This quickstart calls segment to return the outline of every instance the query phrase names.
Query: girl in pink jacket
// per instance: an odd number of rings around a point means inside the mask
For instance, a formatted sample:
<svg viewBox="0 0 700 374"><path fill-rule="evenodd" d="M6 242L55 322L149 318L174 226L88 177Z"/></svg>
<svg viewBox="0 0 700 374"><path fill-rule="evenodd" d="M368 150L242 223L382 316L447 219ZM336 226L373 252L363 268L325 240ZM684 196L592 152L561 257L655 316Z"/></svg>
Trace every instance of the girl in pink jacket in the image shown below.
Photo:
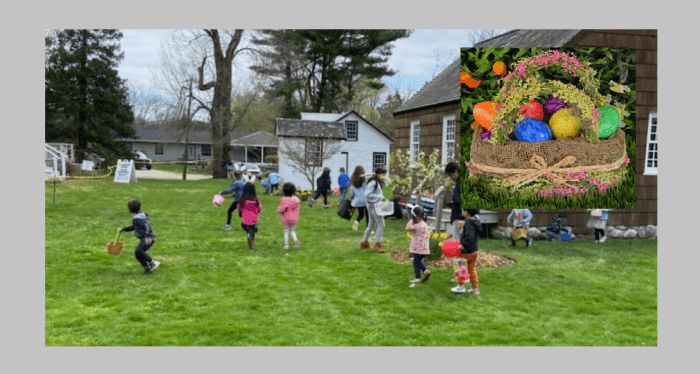
<svg viewBox="0 0 700 374"><path fill-rule="evenodd" d="M294 196L296 192L296 186L292 183L288 182L283 185L283 192L284 196L281 200L277 211L281 214L281 218L284 229L284 250L289 250L289 236L291 235L294 241L294 248L299 249L299 242L295 230L296 225L299 219L300 201L298 197Z"/></svg>
<svg viewBox="0 0 700 374"><path fill-rule="evenodd" d="M254 237L258 230L257 225L259 219L259 215L262 210L262 205L256 194L254 183L248 182L244 185L242 194L238 207L242 220L241 226L246 232L248 241L249 249L254 249Z"/></svg>
<svg viewBox="0 0 700 374"><path fill-rule="evenodd" d="M427 261L427 257L430 253L429 244L428 228L426 223L424 220L424 213L422 208L418 206L413 209L412 213L413 217L406 226L406 230L413 232L410 249L410 253L413 253L413 260L415 279L412 280L409 287L415 287L418 283L427 281L430 275L430 273L426 265ZM421 276L421 271L423 272L422 277Z"/></svg>

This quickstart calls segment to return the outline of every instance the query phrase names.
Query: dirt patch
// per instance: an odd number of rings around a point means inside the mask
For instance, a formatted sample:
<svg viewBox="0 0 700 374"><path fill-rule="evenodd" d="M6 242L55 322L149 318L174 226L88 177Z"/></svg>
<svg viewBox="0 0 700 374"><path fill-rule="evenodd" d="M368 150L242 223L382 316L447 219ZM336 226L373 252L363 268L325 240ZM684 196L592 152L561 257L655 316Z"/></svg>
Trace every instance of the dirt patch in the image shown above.
<svg viewBox="0 0 700 374"><path fill-rule="evenodd" d="M476 266L478 268L492 268L507 265L511 265L516 263L516 259L494 252L479 252L479 255ZM428 266L439 268L452 268L452 260L442 256L439 260L432 261L428 261ZM396 261L402 263L410 263L412 260L412 256L409 252L403 251L399 251L392 253L392 258Z"/></svg>

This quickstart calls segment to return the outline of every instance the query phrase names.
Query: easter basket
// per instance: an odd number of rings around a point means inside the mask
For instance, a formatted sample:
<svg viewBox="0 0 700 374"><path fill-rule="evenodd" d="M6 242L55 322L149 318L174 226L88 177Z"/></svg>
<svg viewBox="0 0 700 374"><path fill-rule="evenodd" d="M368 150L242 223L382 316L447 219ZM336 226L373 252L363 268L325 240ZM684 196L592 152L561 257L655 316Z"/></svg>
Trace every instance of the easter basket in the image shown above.
<svg viewBox="0 0 700 374"><path fill-rule="evenodd" d="M503 86L492 102L485 102L494 107L487 120L481 120L474 131L468 164L471 174L482 174L498 179L516 188L539 178L545 178L554 185L567 186L578 181L574 176L579 177L585 173L606 172L620 169L626 161L626 141L624 132L619 128L619 116L614 128L610 127L606 118L605 127L599 127L601 96L598 92L599 82L596 78L597 71L572 55L550 50L534 57L519 60L512 73L502 78ZM583 89L557 81L544 79L540 71L549 66L555 66L580 80ZM544 114L543 107L536 100L547 101L545 108L548 114L565 116L564 130L554 134L557 139L549 140L555 131L542 121ZM535 140L513 141L513 133L520 139L519 130L523 138L535 136ZM536 121L540 134L530 128L522 130ZM475 106L474 113L479 121L477 110Z"/></svg>

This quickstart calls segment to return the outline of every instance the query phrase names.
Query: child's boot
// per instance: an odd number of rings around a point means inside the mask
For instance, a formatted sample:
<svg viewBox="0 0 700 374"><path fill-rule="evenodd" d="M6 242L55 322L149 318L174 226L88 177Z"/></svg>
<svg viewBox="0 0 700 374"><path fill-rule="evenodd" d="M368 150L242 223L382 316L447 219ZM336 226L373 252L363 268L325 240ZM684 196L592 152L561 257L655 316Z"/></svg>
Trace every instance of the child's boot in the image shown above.
<svg viewBox="0 0 700 374"><path fill-rule="evenodd" d="M369 247L369 242L367 241L363 241L362 243L361 241L360 249L365 249Z"/></svg>
<svg viewBox="0 0 700 374"><path fill-rule="evenodd" d="M385 251L382 247L380 242L374 244L373 251L379 253L384 253Z"/></svg>

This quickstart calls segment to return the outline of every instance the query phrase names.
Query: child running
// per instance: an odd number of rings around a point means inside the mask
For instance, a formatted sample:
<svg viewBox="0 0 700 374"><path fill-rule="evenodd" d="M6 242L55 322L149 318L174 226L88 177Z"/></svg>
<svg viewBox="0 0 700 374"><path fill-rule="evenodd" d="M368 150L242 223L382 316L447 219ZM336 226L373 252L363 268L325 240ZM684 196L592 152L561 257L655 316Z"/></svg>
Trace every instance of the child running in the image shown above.
<svg viewBox="0 0 700 374"><path fill-rule="evenodd" d="M296 225L299 219L299 214L300 200L298 197L294 196L296 192L296 186L292 183L288 182L284 184L282 189L284 196L281 200L277 210L281 217L282 223L284 227L284 250L289 250L289 236L291 235L294 242L294 248L299 249L299 242L295 230Z"/></svg>
<svg viewBox="0 0 700 374"><path fill-rule="evenodd" d="M609 214L614 209L586 209L591 212L591 217L587 223L587 227L594 228L595 240L596 243L604 243L607 239L605 232L606 227Z"/></svg>
<svg viewBox="0 0 700 374"><path fill-rule="evenodd" d="M257 225L259 219L259 215L262 210L262 205L256 194L255 185L251 182L249 182L244 185L242 194L238 208L241 214L242 221L241 225L245 232L246 230L249 249L254 249L254 238L258 230Z"/></svg>
<svg viewBox="0 0 700 374"><path fill-rule="evenodd" d="M155 242L155 234L150 223L149 215L141 212L140 209L141 205L139 201L134 199L129 201L127 205L129 210L133 217L131 226L119 228L119 231L125 231L127 232L134 231L136 238L141 239L135 250L135 257L140 262L144 269L144 274L147 274L151 272L160 265L160 262L154 260L146 253Z"/></svg>
<svg viewBox="0 0 700 374"><path fill-rule="evenodd" d="M457 278L458 286L451 289L452 292L459 293L469 292L478 295L480 294L479 288L478 277L476 270L476 262L478 258L479 244L478 245L479 233L482 229L479 219L474 216L478 213L476 209L463 210L462 215L466 217L462 229L459 247L461 251L459 258L466 259L471 287L471 289L467 291L464 286L465 282Z"/></svg>
<svg viewBox="0 0 700 374"><path fill-rule="evenodd" d="M346 174L345 169L346 168L342 167L340 169L340 173L338 179L338 183L340 191L339 205L340 204L341 204L346 200L346 196L349 185L349 177L347 173Z"/></svg>
<svg viewBox="0 0 700 374"><path fill-rule="evenodd" d="M375 174L369 181L366 188L365 195L367 206L367 211L369 218L368 228L366 228L360 248L363 249L370 247L368 240L372 230L376 228L375 241L373 251L379 253L383 253L386 251L382 248L381 241L385 226L384 217L376 213L375 204L384 199L383 192L383 178L386 173L386 169L382 167L378 167L375 172Z"/></svg>
<svg viewBox="0 0 700 374"><path fill-rule="evenodd" d="M428 228L426 223L424 220L424 213L422 207L415 207L412 212L413 218L407 223L406 228L407 231L411 231L413 234L411 242L410 251L413 255L413 264L415 277L411 282L409 287L414 287L419 283L427 281L430 276L430 272L426 267L427 257L430 253L429 245Z"/></svg>
<svg viewBox="0 0 700 374"><path fill-rule="evenodd" d="M364 217L367 225L368 223L368 217L366 205L365 190L366 192L367 182L364 168L358 165L354 170L350 182L351 183L350 206L358 210L358 215L352 227L353 231L357 231L360 223Z"/></svg>
<svg viewBox="0 0 700 374"><path fill-rule="evenodd" d="M329 191L331 190L331 183L330 174L331 170L329 167L325 167L321 176L316 180L317 189L313 197L309 199L309 205L312 209L315 201L318 197L322 195L324 199L324 208L329 208L327 196Z"/></svg>
<svg viewBox="0 0 700 374"><path fill-rule="evenodd" d="M222 195L232 193L234 194L234 200L228 209L227 214L227 222L223 229L224 230L231 230L231 220L233 212L235 211L237 207L243 191L243 188L246 182L243 180L241 171L236 170L233 174L234 176L234 180L232 184L226 189L219 192Z"/></svg>

